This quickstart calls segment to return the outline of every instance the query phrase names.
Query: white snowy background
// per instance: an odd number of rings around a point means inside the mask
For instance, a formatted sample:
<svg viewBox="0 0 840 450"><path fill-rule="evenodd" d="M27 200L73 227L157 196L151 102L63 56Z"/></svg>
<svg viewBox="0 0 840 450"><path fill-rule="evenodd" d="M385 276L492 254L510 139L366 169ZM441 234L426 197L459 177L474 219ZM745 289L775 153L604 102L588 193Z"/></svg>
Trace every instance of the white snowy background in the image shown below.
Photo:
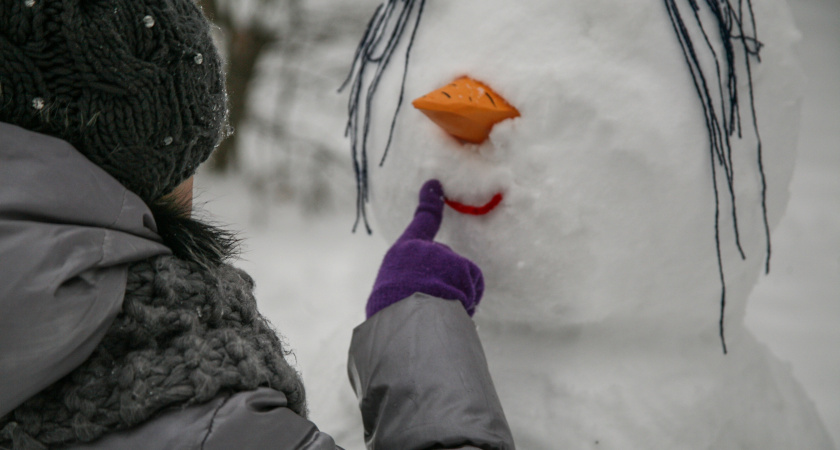
<svg viewBox="0 0 840 450"><path fill-rule="evenodd" d="M364 304L387 244L377 235L353 234L355 186L348 158L343 170L329 169L330 207L316 213L273 192L270 182L255 190L254 179L271 171L259 170L284 159L272 156L272 144L253 137L250 161L241 175L221 178L202 172L197 179L198 202L210 217L241 232L244 242L242 259L237 264L254 277L261 309L287 341L309 392L311 417L322 430L332 434L347 450L362 448L361 427L351 436L340 431L360 422L357 417L347 417L343 407L354 398L343 368L352 328L363 321ZM802 32L801 59L808 78L799 145L799 152L787 213L773 235L773 269L751 293L746 325L783 360L788 362L813 401L836 444L840 442L840 0L791 0L791 7ZM295 127L335 151L347 151L347 144L342 140L345 97L320 88L318 92L300 92L295 113ZM348 40L320 50L301 64L318 77L335 77L323 84L338 87L342 75L334 70L336 60L349 62L356 42ZM378 2L365 0L366 8Z"/></svg>

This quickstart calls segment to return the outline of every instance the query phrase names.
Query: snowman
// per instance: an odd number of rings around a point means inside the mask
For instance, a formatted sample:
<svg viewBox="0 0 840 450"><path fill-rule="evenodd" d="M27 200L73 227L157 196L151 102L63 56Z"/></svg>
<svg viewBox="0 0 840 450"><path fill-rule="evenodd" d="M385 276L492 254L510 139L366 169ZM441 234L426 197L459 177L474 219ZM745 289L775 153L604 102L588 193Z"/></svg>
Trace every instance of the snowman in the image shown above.
<svg viewBox="0 0 840 450"><path fill-rule="evenodd" d="M812 405L786 365L781 363L744 327L745 301L760 275L771 268L771 232L785 210L794 161L802 77L791 48L799 38L784 0L739 1L619 0L391 0L376 10L360 45L349 81L350 115L348 127L359 184L359 226L374 230L393 242L412 217L417 188L428 178L442 181L448 206L438 240L477 263L485 274L486 292L475 318L497 388L519 449L824 449L833 447Z"/></svg>

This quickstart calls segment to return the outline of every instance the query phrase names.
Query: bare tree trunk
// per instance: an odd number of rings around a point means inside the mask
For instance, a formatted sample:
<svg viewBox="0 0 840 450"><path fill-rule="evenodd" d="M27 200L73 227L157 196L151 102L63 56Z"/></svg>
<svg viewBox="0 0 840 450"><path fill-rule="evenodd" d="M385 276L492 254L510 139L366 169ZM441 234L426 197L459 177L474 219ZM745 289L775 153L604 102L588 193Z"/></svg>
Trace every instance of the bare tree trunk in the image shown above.
<svg viewBox="0 0 840 450"><path fill-rule="evenodd" d="M230 35L229 44L229 57L226 84L229 97L229 123L233 128L234 134L224 140L214 154L210 167L218 172L225 171L236 166L237 160L237 147L240 134L236 132L247 116L248 110L247 106L251 83L256 74L256 66L265 48L275 40L274 36L252 25L248 28L229 30Z"/></svg>
<svg viewBox="0 0 840 450"><path fill-rule="evenodd" d="M197 0L208 18L224 30L223 44L228 56L226 86L229 98L229 123L235 133L222 141L209 163L211 169L221 172L236 167L238 141L239 135L236 131L247 116L250 81L256 76L256 66L264 50L277 39L276 35L254 23L242 28L235 24L227 11L220 7L218 0Z"/></svg>

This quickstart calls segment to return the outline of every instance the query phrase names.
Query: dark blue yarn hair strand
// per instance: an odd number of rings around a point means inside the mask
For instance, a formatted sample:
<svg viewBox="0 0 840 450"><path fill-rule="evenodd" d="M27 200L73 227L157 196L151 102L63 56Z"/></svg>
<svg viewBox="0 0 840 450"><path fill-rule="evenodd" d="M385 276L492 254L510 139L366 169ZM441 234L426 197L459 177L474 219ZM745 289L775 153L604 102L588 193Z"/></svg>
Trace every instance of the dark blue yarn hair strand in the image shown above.
<svg viewBox="0 0 840 450"><path fill-rule="evenodd" d="M757 37L755 20L751 0L737 0L737 9L733 7L733 2L725 0L664 0L665 5L680 45L702 107L708 132L711 168L715 207L714 231L721 289L719 331L723 352L727 353L725 330L726 287L721 246L720 216L721 201L717 175L722 172L730 199L735 245L742 259L747 258L740 242L731 141L732 137L743 138L738 80L739 71L746 74L752 131L756 140L756 158L761 180L761 205L764 225L766 248L765 272L769 272L771 245L766 199L767 187L763 164L762 147L755 107L751 63L752 58L760 62L759 52L762 46ZM714 28L722 46L722 55L716 51L709 33ZM702 36L703 46L695 46L690 29L694 29L694 36ZM708 67L703 56L711 56L715 67ZM746 16L744 9L745 3L747 7ZM712 24L707 23L711 16Z"/></svg>
<svg viewBox="0 0 840 450"><path fill-rule="evenodd" d="M426 0L389 0L379 6L368 24L364 36L356 50L351 70L339 91L343 91L347 86L351 86L348 104L348 119L344 135L350 138L353 163L357 184L357 217L353 227L355 232L360 222L364 223L367 233L372 233L367 216L366 207L369 200L367 146L371 122L371 109L380 81L403 37L411 25L411 30L405 54L401 87L394 114L391 123L387 142L379 166L383 165L391 144L398 115L404 99L404 89L411 51ZM366 73L371 65L375 69L372 75L366 77Z"/></svg>

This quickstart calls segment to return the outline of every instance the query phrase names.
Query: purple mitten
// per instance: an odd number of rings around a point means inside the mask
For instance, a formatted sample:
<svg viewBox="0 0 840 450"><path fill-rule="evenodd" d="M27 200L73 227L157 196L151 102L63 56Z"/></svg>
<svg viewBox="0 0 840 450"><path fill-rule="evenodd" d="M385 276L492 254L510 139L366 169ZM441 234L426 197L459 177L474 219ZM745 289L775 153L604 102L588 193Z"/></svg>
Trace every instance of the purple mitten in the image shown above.
<svg viewBox="0 0 840 450"><path fill-rule="evenodd" d="M443 299L460 301L471 317L482 296L484 288L483 276L479 268L471 261L457 254L445 245L433 241L441 225L444 203L442 186L438 180L430 180L425 183L420 191L419 202L414 218L402 235L389 250L385 256L366 307L367 318L388 306L419 292Z"/></svg>

